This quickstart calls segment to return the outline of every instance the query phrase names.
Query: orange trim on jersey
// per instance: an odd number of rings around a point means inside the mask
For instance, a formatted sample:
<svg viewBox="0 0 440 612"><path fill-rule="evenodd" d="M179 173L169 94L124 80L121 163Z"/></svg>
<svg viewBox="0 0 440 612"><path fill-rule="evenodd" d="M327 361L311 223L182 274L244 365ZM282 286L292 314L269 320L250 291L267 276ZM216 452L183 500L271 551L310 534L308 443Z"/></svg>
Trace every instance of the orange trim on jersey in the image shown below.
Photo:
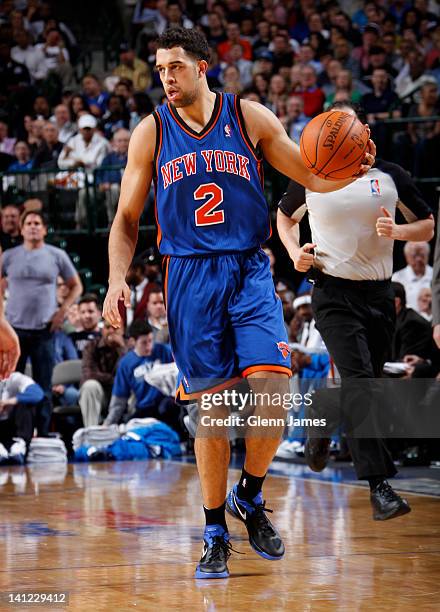
<svg viewBox="0 0 440 612"><path fill-rule="evenodd" d="M168 102L168 106L171 116L183 131L190 136L198 140L202 139L210 133L217 123L221 113L223 102L223 98L222 94L219 94L219 102L217 114L214 119L211 118L212 123L209 128L209 129L205 131L203 129L201 135L194 133L190 132L184 124L183 120L180 117L177 112L175 114L172 106L170 102Z"/></svg>
<svg viewBox="0 0 440 612"><path fill-rule="evenodd" d="M157 192L159 177L159 158L161 153L162 145L162 132L163 134L162 121L159 112L156 111L155 117L157 117L159 126L159 142L156 153L156 175L154 183L154 189L155 193L154 200L154 207L155 217L157 228L157 246L159 250L160 244L162 237L162 232L158 218L157 203Z"/></svg>
<svg viewBox="0 0 440 612"><path fill-rule="evenodd" d="M170 256L168 255L166 256L165 257L165 263L164 280L163 284L164 290L164 298L165 308L167 308L168 300L168 273L170 260Z"/></svg>
<svg viewBox="0 0 440 612"><path fill-rule="evenodd" d="M203 394L211 394L225 390L229 387L234 385L241 380L240 377L235 377L235 378L220 384L197 392L191 393L186 392L182 382L180 384L177 390L176 395L176 399L182 399L187 400L200 398Z"/></svg>
<svg viewBox="0 0 440 612"><path fill-rule="evenodd" d="M157 228L157 246L159 250L162 237L162 232L160 224L158 219L157 202L157 182L156 180L154 187L155 187L154 206L155 217Z"/></svg>
<svg viewBox="0 0 440 612"><path fill-rule="evenodd" d="M290 378L292 375L291 369L285 366L273 365L268 365L262 364L264 365L259 365L251 366L247 368L242 372L241 376L246 377L250 374L257 372L264 371L278 372L287 374Z"/></svg>
<svg viewBox="0 0 440 612"><path fill-rule="evenodd" d="M156 175L158 181L159 179L159 159L161 151L162 146L163 132L162 121L159 113L157 112L156 116L158 120L159 124L159 144L157 149L156 158Z"/></svg>
<svg viewBox="0 0 440 612"><path fill-rule="evenodd" d="M237 118L237 120L241 135L244 142L250 151L257 162L261 161L256 155L254 150L253 149L250 145L244 133L243 128L241 124L240 115L238 110L237 105L239 99L238 96L235 96L234 103L235 110Z"/></svg>

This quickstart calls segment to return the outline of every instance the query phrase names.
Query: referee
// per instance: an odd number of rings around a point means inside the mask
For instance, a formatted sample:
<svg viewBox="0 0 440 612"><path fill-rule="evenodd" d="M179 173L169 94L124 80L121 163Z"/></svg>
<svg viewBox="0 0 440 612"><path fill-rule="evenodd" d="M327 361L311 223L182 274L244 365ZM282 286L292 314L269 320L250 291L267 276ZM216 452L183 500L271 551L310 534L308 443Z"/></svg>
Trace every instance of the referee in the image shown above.
<svg viewBox="0 0 440 612"><path fill-rule="evenodd" d="M434 221L431 212L409 175L398 165L377 159L375 164L366 175L338 191L323 194L312 192L291 181L279 204L277 223L279 235L297 271L306 272L313 266L314 286L312 304L317 327L341 376L342 382L342 409L346 422L353 422L352 415L356 412L365 416L369 411L371 398L358 380L379 378L392 341L395 320L394 295L391 286L394 240L429 241L433 236ZM384 441L377 437L371 438L347 437L358 479L369 480L374 520L386 520L410 512L409 504L394 492L386 478L396 475L396 469ZM306 443L306 457L309 465L315 472L324 469L329 457L330 438L309 438ZM313 241L300 247L298 224L307 210ZM394 221L396 206L401 211L407 223L399 226ZM353 114L357 113L349 104L339 103L332 107Z"/></svg>

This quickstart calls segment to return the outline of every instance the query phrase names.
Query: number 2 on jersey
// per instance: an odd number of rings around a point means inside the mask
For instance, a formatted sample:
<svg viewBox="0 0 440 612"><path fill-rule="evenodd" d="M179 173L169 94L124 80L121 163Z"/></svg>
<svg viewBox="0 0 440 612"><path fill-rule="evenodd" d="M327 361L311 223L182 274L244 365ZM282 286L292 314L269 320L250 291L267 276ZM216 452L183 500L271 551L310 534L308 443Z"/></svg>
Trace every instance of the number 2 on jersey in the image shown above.
<svg viewBox="0 0 440 612"><path fill-rule="evenodd" d="M219 204L223 203L223 190L215 183L201 184L194 192L194 200L206 200L207 201L195 210L195 222L197 226L204 226L224 223L224 210L215 210Z"/></svg>

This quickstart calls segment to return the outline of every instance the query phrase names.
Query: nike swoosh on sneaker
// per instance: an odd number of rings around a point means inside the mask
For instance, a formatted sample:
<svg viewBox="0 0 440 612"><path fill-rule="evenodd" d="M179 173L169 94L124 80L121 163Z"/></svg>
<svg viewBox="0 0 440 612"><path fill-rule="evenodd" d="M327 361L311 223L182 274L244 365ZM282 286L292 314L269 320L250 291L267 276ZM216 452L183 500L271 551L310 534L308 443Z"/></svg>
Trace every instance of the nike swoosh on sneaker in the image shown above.
<svg viewBox="0 0 440 612"><path fill-rule="evenodd" d="M235 493L233 493L233 499L235 507L241 517L245 522L246 519L246 510L243 512L237 502Z"/></svg>

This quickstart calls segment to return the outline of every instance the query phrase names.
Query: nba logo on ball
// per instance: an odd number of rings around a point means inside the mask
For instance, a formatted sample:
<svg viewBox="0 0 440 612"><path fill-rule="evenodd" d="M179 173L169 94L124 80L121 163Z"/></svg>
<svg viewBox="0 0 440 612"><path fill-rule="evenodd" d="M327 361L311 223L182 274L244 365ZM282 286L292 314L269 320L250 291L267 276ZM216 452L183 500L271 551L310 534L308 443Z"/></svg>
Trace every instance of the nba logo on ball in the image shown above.
<svg viewBox="0 0 440 612"><path fill-rule="evenodd" d="M224 127L225 136L227 137L231 137L231 129L229 124L226 124Z"/></svg>
<svg viewBox="0 0 440 612"><path fill-rule="evenodd" d="M380 187L378 179L372 179L370 180L371 192L372 196L381 196Z"/></svg>

